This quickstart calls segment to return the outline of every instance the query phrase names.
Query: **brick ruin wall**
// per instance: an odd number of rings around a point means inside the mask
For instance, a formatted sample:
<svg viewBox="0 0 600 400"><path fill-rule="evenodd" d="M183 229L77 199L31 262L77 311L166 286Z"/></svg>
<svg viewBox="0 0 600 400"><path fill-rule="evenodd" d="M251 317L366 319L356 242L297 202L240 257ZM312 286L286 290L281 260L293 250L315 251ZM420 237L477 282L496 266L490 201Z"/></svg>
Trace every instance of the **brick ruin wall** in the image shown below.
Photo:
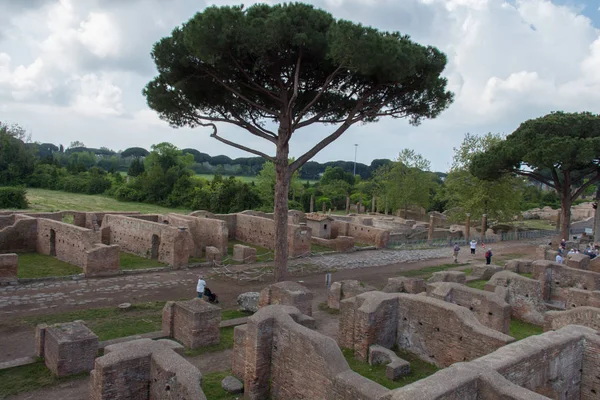
<svg viewBox="0 0 600 400"><path fill-rule="evenodd" d="M550 311L545 314L545 318L544 331L555 330L568 325L582 325L596 330L600 330L600 308L586 306L569 309L565 311Z"/></svg>
<svg viewBox="0 0 600 400"><path fill-rule="evenodd" d="M234 348L233 371L243 375L245 398L256 399L270 398L274 400L288 399L374 400L388 392L386 388L356 373L350 369L341 351L333 339L300 325L294 320L302 315L297 309L287 306L266 306L249 318L247 326L236 328L236 338ZM241 364L240 356L245 359Z"/></svg>
<svg viewBox="0 0 600 400"><path fill-rule="evenodd" d="M100 233L73 225L57 221L40 218L37 224L36 249L38 253L54 256L63 261L81 267L86 275L98 275L108 273L113 273L119 270L119 246L106 246L100 242Z"/></svg>
<svg viewBox="0 0 600 400"><path fill-rule="evenodd" d="M564 265L555 263L550 261L539 260L532 263L533 269L533 278L541 282L544 300L548 302L555 302L565 307L567 301L569 288L574 288L592 291L596 291L600 290L600 273L589 271L571 268Z"/></svg>
<svg viewBox="0 0 600 400"><path fill-rule="evenodd" d="M368 292L341 302L341 311L339 335L340 346L353 349L356 357L362 360L367 360L370 345L377 344L387 348L397 347L418 355L421 359L444 368L456 362L468 361L489 353L500 347L512 342L514 338L482 325L469 310L463 307L426 296L396 293Z"/></svg>
<svg viewBox="0 0 600 400"><path fill-rule="evenodd" d="M9 282L14 282L17 280L18 270L18 255L13 253L7 253L5 254L0 254L0 283Z"/></svg>
<svg viewBox="0 0 600 400"><path fill-rule="evenodd" d="M12 225L15 223L15 215L13 214L9 215L0 215L0 230Z"/></svg>
<svg viewBox="0 0 600 400"><path fill-rule="evenodd" d="M390 232L387 230L377 228L370 226L350 222L346 222L338 220L333 220L331 226L331 238L334 239L339 236L349 236L354 238L355 242L373 245L379 248L386 248L389 241Z"/></svg>
<svg viewBox="0 0 600 400"><path fill-rule="evenodd" d="M427 285L427 296L455 304L469 309L482 324L490 328L506 334L508 334L510 329L511 309L510 305L493 293L475 289L456 283L432 283Z"/></svg>
<svg viewBox="0 0 600 400"><path fill-rule="evenodd" d="M102 230L103 241L108 239L108 243L119 245L123 251L138 255L146 258L157 259L174 267L179 267L188 263L190 254L194 247L190 232L180 230L175 227L161 223L147 221L139 218L106 214L103 219Z"/></svg>
<svg viewBox="0 0 600 400"><path fill-rule="evenodd" d="M590 291L581 289L569 288L567 294L566 307L564 308L569 309L577 307L587 306L600 308L600 291Z"/></svg>
<svg viewBox="0 0 600 400"><path fill-rule="evenodd" d="M38 220L34 218L19 214L14 216L14 224L6 227L0 230L0 252L4 253L36 252L37 230Z"/></svg>
<svg viewBox="0 0 600 400"><path fill-rule="evenodd" d="M346 236L339 236L334 239L326 239L313 236L311 238L311 243L330 248L334 251L343 252L349 252L354 250L354 238Z"/></svg>
<svg viewBox="0 0 600 400"><path fill-rule="evenodd" d="M102 221L105 215L109 214L114 215L119 215L132 216L139 215L139 212L115 212L111 211L103 212L83 212L69 211L64 213L69 213L73 215L73 224L77 226L83 227L89 229L93 229L101 227Z"/></svg>
<svg viewBox="0 0 600 400"><path fill-rule="evenodd" d="M196 217L170 213L166 217L169 221L171 225L186 226L191 234L196 248L196 257L201 257L207 246L215 247L220 250L222 255L227 254L228 244L228 238L229 234L226 222L217 219Z"/></svg>

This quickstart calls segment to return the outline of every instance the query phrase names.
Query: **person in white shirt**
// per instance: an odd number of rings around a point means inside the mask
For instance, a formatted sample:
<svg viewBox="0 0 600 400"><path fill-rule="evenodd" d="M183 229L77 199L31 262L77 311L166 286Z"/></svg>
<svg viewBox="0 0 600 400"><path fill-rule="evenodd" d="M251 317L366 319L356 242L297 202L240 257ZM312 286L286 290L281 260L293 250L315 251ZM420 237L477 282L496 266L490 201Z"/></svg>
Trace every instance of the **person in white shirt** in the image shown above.
<svg viewBox="0 0 600 400"><path fill-rule="evenodd" d="M204 290L206 286L206 283L201 275L200 275L198 280L197 287L197 292L198 298L202 298L204 294Z"/></svg>
<svg viewBox="0 0 600 400"><path fill-rule="evenodd" d="M557 254L555 259L556 263L562 264L563 262L563 257L559 254Z"/></svg>
<svg viewBox="0 0 600 400"><path fill-rule="evenodd" d="M477 244L477 240L471 240L470 242L470 246L471 254L474 255L475 255Z"/></svg>

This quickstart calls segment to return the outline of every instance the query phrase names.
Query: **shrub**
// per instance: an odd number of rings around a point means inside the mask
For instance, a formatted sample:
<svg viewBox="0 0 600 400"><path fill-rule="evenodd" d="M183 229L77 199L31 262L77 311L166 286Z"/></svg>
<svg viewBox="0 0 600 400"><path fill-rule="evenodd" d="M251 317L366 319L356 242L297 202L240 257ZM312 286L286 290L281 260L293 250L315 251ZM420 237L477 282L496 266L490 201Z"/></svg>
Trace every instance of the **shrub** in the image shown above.
<svg viewBox="0 0 600 400"><path fill-rule="evenodd" d="M19 209L25 209L29 206L28 202L26 198L26 190L21 187L0 187L0 208Z"/></svg>

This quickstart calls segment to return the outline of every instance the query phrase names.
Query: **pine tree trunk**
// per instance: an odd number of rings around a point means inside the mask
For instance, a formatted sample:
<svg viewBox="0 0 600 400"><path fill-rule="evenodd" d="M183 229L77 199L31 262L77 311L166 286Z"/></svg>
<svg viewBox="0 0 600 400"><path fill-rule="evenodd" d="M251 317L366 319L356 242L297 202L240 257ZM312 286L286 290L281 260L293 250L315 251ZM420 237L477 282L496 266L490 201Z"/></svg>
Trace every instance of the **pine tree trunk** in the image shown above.
<svg viewBox="0 0 600 400"><path fill-rule="evenodd" d="M598 184L598 187L596 193L596 202L597 206L595 212L594 227L593 225L594 242L599 243L600 243L600 184Z"/></svg>
<svg viewBox="0 0 600 400"><path fill-rule="evenodd" d="M570 186L565 185L566 189L563 189L560 195L561 195L560 228L560 235L562 239L568 240L570 231L571 211L572 200L570 193Z"/></svg>
<svg viewBox="0 0 600 400"><path fill-rule="evenodd" d="M274 210L275 236L274 278L276 282L283 281L287 278L288 246L288 206L289 184L289 171L288 160L289 146L285 143L278 143L277 148L275 166L276 182L275 187Z"/></svg>

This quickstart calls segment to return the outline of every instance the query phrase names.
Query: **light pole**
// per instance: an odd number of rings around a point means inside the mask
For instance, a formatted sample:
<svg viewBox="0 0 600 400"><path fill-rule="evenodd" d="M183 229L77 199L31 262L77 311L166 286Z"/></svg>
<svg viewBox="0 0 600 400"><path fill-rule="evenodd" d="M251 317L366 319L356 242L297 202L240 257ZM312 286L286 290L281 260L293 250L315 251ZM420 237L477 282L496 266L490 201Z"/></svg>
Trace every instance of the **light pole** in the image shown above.
<svg viewBox="0 0 600 400"><path fill-rule="evenodd" d="M353 174L355 177L356 173L356 166L357 150L358 144L354 144L355 148L355 152L354 165L354 170Z"/></svg>

